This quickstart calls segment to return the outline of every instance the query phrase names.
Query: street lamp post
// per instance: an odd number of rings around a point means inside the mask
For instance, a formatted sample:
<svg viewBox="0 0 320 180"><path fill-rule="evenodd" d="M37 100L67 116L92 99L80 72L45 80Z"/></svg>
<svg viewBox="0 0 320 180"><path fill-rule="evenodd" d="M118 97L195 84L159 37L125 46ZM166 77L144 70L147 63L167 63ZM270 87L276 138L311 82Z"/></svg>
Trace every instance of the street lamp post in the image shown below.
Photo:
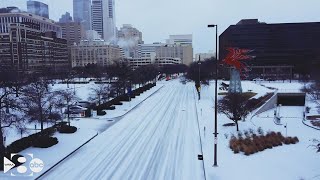
<svg viewBox="0 0 320 180"><path fill-rule="evenodd" d="M200 83L201 79L200 76L201 76L200 69L201 71L200 67L201 63L200 58L200 54L199 57L198 63L199 73L199 77L198 75L199 81L199 85Z"/></svg>
<svg viewBox="0 0 320 180"><path fill-rule="evenodd" d="M218 142L217 134L218 136L217 129L217 97L217 92L218 70L218 46L218 26L213 24L209 25L208 24L208 28L212 28L215 27L216 29L216 67L215 72L216 70L215 85L215 111L214 132L214 162L213 166L215 167L219 166L217 164L217 140Z"/></svg>

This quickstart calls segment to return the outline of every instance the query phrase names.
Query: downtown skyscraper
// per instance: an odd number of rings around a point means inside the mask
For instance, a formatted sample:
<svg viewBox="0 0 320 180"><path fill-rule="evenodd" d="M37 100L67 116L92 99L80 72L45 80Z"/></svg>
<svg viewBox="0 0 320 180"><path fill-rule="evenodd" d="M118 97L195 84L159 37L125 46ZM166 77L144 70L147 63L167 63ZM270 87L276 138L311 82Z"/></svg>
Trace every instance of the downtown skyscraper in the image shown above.
<svg viewBox="0 0 320 180"><path fill-rule="evenodd" d="M75 22L80 22L85 30L91 30L91 0L73 0L73 17Z"/></svg>
<svg viewBox="0 0 320 180"><path fill-rule="evenodd" d="M30 0L28 1L27 2L27 11L30 13L35 14L39 16L46 17L44 18L49 18L49 14L48 5L44 3L37 1Z"/></svg>
<svg viewBox="0 0 320 180"><path fill-rule="evenodd" d="M103 39L108 42L112 43L116 41L116 37L115 16L115 1L113 0L92 0L92 8L91 6L92 12L91 16L92 18L92 29L98 32L102 39Z"/></svg>

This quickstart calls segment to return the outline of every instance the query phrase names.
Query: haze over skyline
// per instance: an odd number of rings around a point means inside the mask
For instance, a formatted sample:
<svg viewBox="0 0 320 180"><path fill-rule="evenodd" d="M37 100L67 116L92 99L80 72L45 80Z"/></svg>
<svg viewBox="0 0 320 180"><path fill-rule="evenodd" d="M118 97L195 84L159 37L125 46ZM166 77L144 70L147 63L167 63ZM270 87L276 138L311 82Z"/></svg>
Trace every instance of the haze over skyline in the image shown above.
<svg viewBox="0 0 320 180"><path fill-rule="evenodd" d="M196 1L186 0L164 0L160 1L156 0L117 0L115 5L116 19L116 24L119 29L124 24L131 24L142 32L145 43L164 42L170 35L179 34L193 34L193 40L194 54L215 49L215 30L207 28L207 24L218 24L219 31L219 35L230 25L235 24L242 19L259 19L259 21L269 23L312 22L319 22L319 13L320 1L316 0L310 0L306 2L302 1L288 0L276 1L278 0L265 0L261 1L249 0L244 0L240 3L235 0L214 1L208 0L200 0ZM73 12L72 6L73 0L38 0L49 5L49 13L50 19L58 21L62 14L69 12L72 16ZM0 7L16 6L23 10L26 10L26 0L0 0Z"/></svg>

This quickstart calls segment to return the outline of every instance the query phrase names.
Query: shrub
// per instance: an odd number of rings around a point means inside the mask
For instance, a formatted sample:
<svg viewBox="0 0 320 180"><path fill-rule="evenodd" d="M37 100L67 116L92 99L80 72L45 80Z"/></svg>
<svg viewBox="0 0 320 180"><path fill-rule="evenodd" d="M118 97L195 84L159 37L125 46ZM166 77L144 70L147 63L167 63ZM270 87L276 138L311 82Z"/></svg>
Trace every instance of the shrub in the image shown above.
<svg viewBox="0 0 320 180"><path fill-rule="evenodd" d="M43 136L38 137L32 144L35 147L43 148L47 148L52 146L58 143L58 139L55 137Z"/></svg>
<svg viewBox="0 0 320 180"><path fill-rule="evenodd" d="M114 105L122 105L124 103L117 101L119 102L115 102Z"/></svg>
<svg viewBox="0 0 320 180"><path fill-rule="evenodd" d="M259 135L264 135L264 132L260 126L257 131Z"/></svg>
<svg viewBox="0 0 320 180"><path fill-rule="evenodd" d="M107 110L114 110L115 108L115 106L110 106L105 108Z"/></svg>
<svg viewBox="0 0 320 180"><path fill-rule="evenodd" d="M237 124L233 123L227 123L225 124L222 125L226 127L232 126L235 126Z"/></svg>
<svg viewBox="0 0 320 180"><path fill-rule="evenodd" d="M32 145L31 138L27 137L23 137L25 138L22 138L13 142L8 146L6 150L12 153L17 153L23 150L28 148Z"/></svg>
<svg viewBox="0 0 320 180"><path fill-rule="evenodd" d="M65 133L69 134L73 133L77 131L77 127L73 126L63 125L65 126L62 126L57 130L61 133Z"/></svg>
<svg viewBox="0 0 320 180"><path fill-rule="evenodd" d="M290 144L290 139L289 138L285 138L283 142L285 143L283 144L288 144L286 145Z"/></svg>
<svg viewBox="0 0 320 180"><path fill-rule="evenodd" d="M101 116L106 115L106 112L102 110L98 110L97 113L98 116Z"/></svg>
<svg viewBox="0 0 320 180"><path fill-rule="evenodd" d="M235 154L243 151L244 155L250 155L266 149L271 149L274 147L278 146L282 146L283 142L285 144L294 144L300 141L298 139L297 137L283 137L281 133L279 131L278 133L274 132L269 132L264 135L263 136L264 132L263 131L260 127L257 132L262 135L258 136L251 131L244 131L244 133L245 137L241 137L244 135L240 132L238 132L238 138L237 138L233 135L232 134L229 143L229 147Z"/></svg>
<svg viewBox="0 0 320 180"><path fill-rule="evenodd" d="M43 130L43 131L33 134L29 135L28 137L24 137L11 143L11 144L7 146L6 151L6 152L10 154L11 153L19 153L19 152L24 150L32 146L33 146L33 142L36 141L39 137L43 136L47 136L47 137L51 136L55 133L56 129L56 127L60 126L60 123L48 128Z"/></svg>
<svg viewBox="0 0 320 180"><path fill-rule="evenodd" d="M312 120L311 123L313 126L320 127L320 121L316 121Z"/></svg>

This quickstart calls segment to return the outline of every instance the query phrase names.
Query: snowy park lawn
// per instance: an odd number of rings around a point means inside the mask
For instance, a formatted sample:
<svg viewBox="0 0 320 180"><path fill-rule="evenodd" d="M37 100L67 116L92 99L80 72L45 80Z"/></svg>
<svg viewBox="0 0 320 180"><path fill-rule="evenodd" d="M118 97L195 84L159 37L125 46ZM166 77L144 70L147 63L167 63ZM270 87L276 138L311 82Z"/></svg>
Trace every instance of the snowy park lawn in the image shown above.
<svg viewBox="0 0 320 180"><path fill-rule="evenodd" d="M90 128L78 128L78 129L75 133L71 134L64 134L57 132L53 135L53 137L57 137L59 142L55 145L49 148L33 148L35 147L28 148L18 154L26 155L24 154L33 154L34 158L38 158L42 160L44 164L44 168L40 173L36 173L31 177L21 177L24 179L33 179L40 175L43 172L47 170L76 149L87 141L98 133L94 130ZM0 175L0 179L12 179L13 177L9 175L11 170L6 173L7 174L1 173Z"/></svg>
<svg viewBox="0 0 320 180"><path fill-rule="evenodd" d="M218 167L212 167L213 163L213 157L214 137L212 133L214 132L214 82L208 88L202 88L202 96L200 101L196 103L201 130L201 136L203 140L204 162L207 175L207 179L222 180L242 179L263 180L288 180L311 179L320 179L320 155L315 149L311 147L312 143L311 140L316 138L320 140L320 131L311 128L306 126L302 123L304 107L291 107L285 106L281 107L280 112L281 121L282 125L276 125L273 120L274 113L274 109L265 112L238 124L241 131L252 129L256 130L260 127L266 132L271 131L280 132L285 136L297 136L300 142L293 145L285 145L266 150L247 156L242 153L235 155L229 147L229 142L231 134L237 135L236 126L224 127L223 124L233 122L224 115L218 114L218 123ZM266 83L265 81L264 85L268 87L282 88L288 91L301 89L302 84L296 83L291 84L275 83ZM250 88L253 92L264 93L271 91L255 83L246 81L242 82L244 92Z"/></svg>

